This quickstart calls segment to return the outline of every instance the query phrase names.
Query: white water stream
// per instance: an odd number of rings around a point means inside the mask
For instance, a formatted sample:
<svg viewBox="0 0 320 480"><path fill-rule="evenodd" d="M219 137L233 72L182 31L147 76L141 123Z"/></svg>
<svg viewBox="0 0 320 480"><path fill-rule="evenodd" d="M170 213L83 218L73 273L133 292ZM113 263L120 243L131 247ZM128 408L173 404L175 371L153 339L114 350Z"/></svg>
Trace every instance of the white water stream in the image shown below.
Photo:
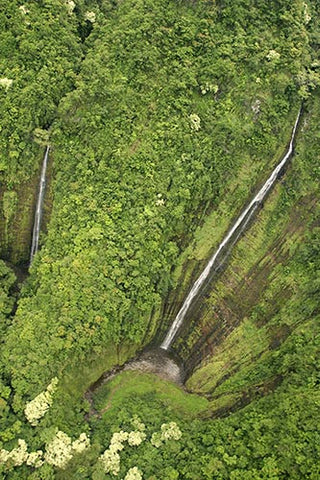
<svg viewBox="0 0 320 480"><path fill-rule="evenodd" d="M44 196L46 184L46 173L48 161L50 147L47 145L44 158L42 166L41 175L39 185L39 190L35 213L32 240L30 255L30 264L31 264L34 256L38 250L42 215L43 203Z"/></svg>
<svg viewBox="0 0 320 480"><path fill-rule="evenodd" d="M164 340L160 346L163 350L168 350L178 331L182 324L186 314L190 306L194 299L198 294L200 290L213 268L217 267L217 262L219 267L221 263L218 258L219 255L228 244L239 227L243 224L241 229L232 245L236 244L236 241L248 223L258 205L262 202L277 179L279 174L289 159L293 152L293 144L300 116L301 112L301 108L295 122L288 149L284 156L265 183L253 199L240 215L226 235L209 261L207 265L192 287L176 317Z"/></svg>

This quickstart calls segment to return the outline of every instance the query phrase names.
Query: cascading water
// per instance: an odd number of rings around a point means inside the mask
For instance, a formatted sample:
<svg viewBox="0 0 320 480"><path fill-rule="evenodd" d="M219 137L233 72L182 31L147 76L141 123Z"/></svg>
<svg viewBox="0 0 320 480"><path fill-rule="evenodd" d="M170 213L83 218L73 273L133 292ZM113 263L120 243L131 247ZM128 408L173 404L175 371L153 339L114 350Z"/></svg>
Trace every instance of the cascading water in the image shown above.
<svg viewBox="0 0 320 480"><path fill-rule="evenodd" d="M257 207L264 199L273 185L284 166L293 153L293 144L300 116L301 108L296 119L292 133L288 150L265 183L253 199L240 215L226 235L209 261L204 270L195 282L190 291L176 317L164 340L160 346L163 350L168 350L180 327L192 302L198 294L205 281L213 270L219 268L222 262L220 258L221 254L225 248L227 248L230 241L233 240L232 244L228 250L226 256L244 230ZM233 238L237 232L236 239Z"/></svg>
<svg viewBox="0 0 320 480"><path fill-rule="evenodd" d="M40 231L42 214L43 202L46 184L46 173L48 161L50 147L47 145L44 158L42 166L37 203L35 213L33 231L31 248L30 255L30 265L32 262L33 258L35 254L38 250Z"/></svg>

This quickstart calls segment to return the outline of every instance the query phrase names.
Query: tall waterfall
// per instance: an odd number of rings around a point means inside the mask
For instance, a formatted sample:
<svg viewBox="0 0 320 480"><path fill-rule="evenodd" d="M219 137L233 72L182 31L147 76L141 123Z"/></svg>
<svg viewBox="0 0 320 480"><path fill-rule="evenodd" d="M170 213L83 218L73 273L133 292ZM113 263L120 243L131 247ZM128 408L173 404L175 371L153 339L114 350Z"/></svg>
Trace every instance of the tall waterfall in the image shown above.
<svg viewBox="0 0 320 480"><path fill-rule="evenodd" d="M32 262L33 258L35 254L38 250L40 231L42 214L44 196L46 184L46 173L48 161L50 147L47 145L42 166L41 175L39 185L39 190L34 219L33 233L32 237L32 241L30 255L30 265Z"/></svg>
<svg viewBox="0 0 320 480"><path fill-rule="evenodd" d="M165 338L160 347L167 351L182 324L186 314L191 304L211 272L215 269L220 266L222 262L218 258L225 247L228 247L229 242L233 239L232 245L230 246L229 251L235 243L245 228L257 207L264 199L275 182L278 176L293 152L293 144L300 116L301 108L295 122L288 149L283 158L273 171L270 176L256 195L246 208L242 212L226 235L209 261L207 265L192 287ZM233 238L237 231L236 238Z"/></svg>

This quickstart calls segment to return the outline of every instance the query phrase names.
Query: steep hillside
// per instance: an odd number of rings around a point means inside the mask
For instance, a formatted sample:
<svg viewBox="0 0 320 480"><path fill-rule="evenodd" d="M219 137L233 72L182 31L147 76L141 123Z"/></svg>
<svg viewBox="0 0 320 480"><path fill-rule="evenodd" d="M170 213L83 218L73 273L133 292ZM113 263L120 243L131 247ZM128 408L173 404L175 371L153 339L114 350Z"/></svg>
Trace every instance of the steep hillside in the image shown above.
<svg viewBox="0 0 320 480"><path fill-rule="evenodd" d="M53 129L55 177L53 210L44 247L35 262L8 340L16 387L20 389L20 376L28 380L28 394L31 384L40 385L61 370L71 359L76 363L94 350L98 355L106 344L132 341L138 349L151 338L159 321L160 303L170 289L172 268L207 211L217 207L246 161L255 162L255 176L243 189L247 195L261 173L270 169L277 151L285 142L299 103L294 78L311 58L304 11L298 2L290 11L298 20L291 24L280 15L280 27L264 9L244 17L242 5L231 15L226 8L221 10L214 6L173 4L169 2L147 3L122 3L101 23L96 25L91 35L87 54L76 82L76 89L59 104L60 116ZM33 364L26 363L21 353L26 348L32 353ZM37 357L48 366L39 372ZM293 55L300 60L292 62L292 45L297 45ZM260 37L263 24L267 34ZM15 340L17 333L21 339L18 346ZM286 39L282 38L283 28L287 33ZM237 30L233 28L238 18Z"/></svg>
<svg viewBox="0 0 320 480"><path fill-rule="evenodd" d="M289 360L291 349L298 349L301 362L312 369L316 367L310 351L316 329L315 317L319 312L317 279L319 230L318 183L319 145L318 126L319 100L306 111L302 129L297 140L296 152L288 171L274 191L248 233L244 235L232 254L228 266L220 277L214 280L212 287L200 301L198 308L189 321L190 328L185 328L185 334L180 336L175 346L191 368L196 364L197 369L187 383L188 388L194 391L205 393L212 399L214 408L232 408L245 404L257 396L267 394L287 378L292 366ZM202 368L198 368L199 359Z"/></svg>
<svg viewBox="0 0 320 480"><path fill-rule="evenodd" d="M74 458L65 471L59 473L57 478L64 479L65 475L101 478L117 464L101 460L100 455L109 451L114 432L130 432L133 428L141 443L132 448L123 441L118 468L124 474L134 467L147 479L244 479L317 479L319 475L319 374L318 370L320 346L319 323L319 208L315 200L319 194L319 141L318 124L320 99L316 96L308 105L297 141L296 151L291 165L252 225L234 250L226 270L216 279L193 311L192 323L190 319L174 347L185 359L187 366L194 367L195 362L201 360L200 364L186 384L189 391L200 393L198 398L167 382L139 372L123 372L96 390L94 397L95 412L89 417L94 447L81 457ZM214 225L209 217L203 232L199 231L199 241L189 248L189 264L193 265L192 257L204 255L202 239ZM168 419L172 422L168 433Z"/></svg>
<svg viewBox="0 0 320 480"><path fill-rule="evenodd" d="M0 475L9 480L94 479L157 480L244 479L317 479L320 474L316 459L319 452L318 416L319 288L318 184L319 174L319 2L242 0L217 2L174 2L163 0L86 1L48 0L2 3L0 45L5 55L0 82L2 121L0 135L0 257L0 306L1 336L0 369ZM187 375L185 388L149 375L125 371L87 391L107 369L111 371L151 343L159 344L192 284L232 222L285 152L301 101L305 101L292 163L234 249L224 269L212 282L192 311L172 347L184 363ZM41 159L45 144L50 143L49 189L40 248L19 293L12 265L20 283L23 278L16 266L27 263Z"/></svg>
<svg viewBox="0 0 320 480"><path fill-rule="evenodd" d="M16 264L26 264L28 260L35 199L37 192L38 177L43 148L49 138L49 130L56 113L60 99L73 87L75 76L81 62L81 46L77 31L77 19L69 14L66 3L54 0L45 3L32 1L25 5L15 1L9 2L1 1L0 12L1 33L0 38L1 59L0 98L1 125L0 136L0 200L2 207L0 211L0 255Z"/></svg>

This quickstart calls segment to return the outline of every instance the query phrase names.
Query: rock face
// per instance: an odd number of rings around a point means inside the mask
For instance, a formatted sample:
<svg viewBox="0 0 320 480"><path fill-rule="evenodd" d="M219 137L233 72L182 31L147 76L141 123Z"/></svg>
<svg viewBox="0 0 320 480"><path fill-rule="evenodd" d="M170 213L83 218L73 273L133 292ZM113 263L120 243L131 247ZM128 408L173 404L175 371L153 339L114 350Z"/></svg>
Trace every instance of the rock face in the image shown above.
<svg viewBox="0 0 320 480"><path fill-rule="evenodd" d="M175 382L176 383L182 385L183 377L183 372L182 368L178 365L177 361L173 357L173 355L161 349L151 349L153 350L148 350L142 353L140 357L130 362L125 366L124 370L137 370L146 373L152 373L157 375L163 379Z"/></svg>
<svg viewBox="0 0 320 480"><path fill-rule="evenodd" d="M42 150L36 159L40 165L35 173L31 173L29 180L23 181L12 189L13 190L0 188L0 257L8 261L16 267L21 267L25 276L28 271L34 224L37 205L39 189L39 182L41 175L42 156ZM46 181L46 193L42 200L41 217L42 215L41 227L41 231L46 232L48 221L50 217L52 205L52 179L53 163L48 158ZM6 218L3 206L5 197L13 199L10 212L11 216ZM40 228L37 234L39 238Z"/></svg>

